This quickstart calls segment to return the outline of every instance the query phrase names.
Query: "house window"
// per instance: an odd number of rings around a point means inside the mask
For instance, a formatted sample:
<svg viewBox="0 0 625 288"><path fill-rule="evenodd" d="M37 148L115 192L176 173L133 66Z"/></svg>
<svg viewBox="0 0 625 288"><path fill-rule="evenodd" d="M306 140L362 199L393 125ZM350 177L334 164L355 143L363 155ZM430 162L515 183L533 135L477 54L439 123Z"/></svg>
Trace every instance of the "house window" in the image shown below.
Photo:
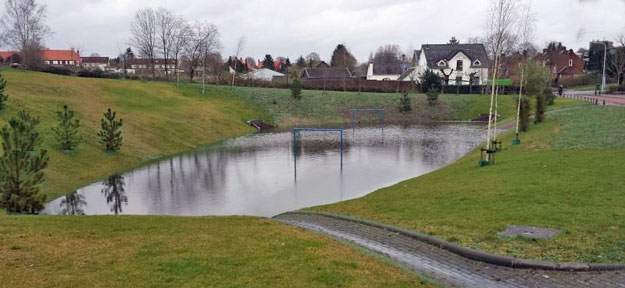
<svg viewBox="0 0 625 288"><path fill-rule="evenodd" d="M53 65L58 65L58 61L52 61Z"/></svg>
<svg viewBox="0 0 625 288"><path fill-rule="evenodd" d="M456 70L459 71L463 71L463 61L461 60L457 60Z"/></svg>
<svg viewBox="0 0 625 288"><path fill-rule="evenodd" d="M571 59L569 59L569 65L568 63L569 67L571 67L573 66L573 60Z"/></svg>
<svg viewBox="0 0 625 288"><path fill-rule="evenodd" d="M444 60L442 60L438 62L438 66L441 67L447 66L446 65Z"/></svg>
<svg viewBox="0 0 625 288"><path fill-rule="evenodd" d="M474 66L481 66L481 62L479 60L475 60L474 62Z"/></svg>

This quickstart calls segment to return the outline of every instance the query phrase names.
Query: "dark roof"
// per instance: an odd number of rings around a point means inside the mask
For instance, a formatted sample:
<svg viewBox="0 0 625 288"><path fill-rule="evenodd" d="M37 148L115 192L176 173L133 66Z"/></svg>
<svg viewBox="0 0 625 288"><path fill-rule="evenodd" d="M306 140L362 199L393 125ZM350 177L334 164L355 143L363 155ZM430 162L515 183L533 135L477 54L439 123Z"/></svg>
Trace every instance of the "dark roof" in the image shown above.
<svg viewBox="0 0 625 288"><path fill-rule="evenodd" d="M444 60L448 61L460 52L462 52L470 58L472 62L478 59L481 63L480 67L489 68L489 59L485 48L483 44L427 44L422 46L422 49L425 54L427 61L428 68L437 68L440 61Z"/></svg>
<svg viewBox="0 0 625 288"><path fill-rule="evenodd" d="M109 58L107 57L81 57L83 63L100 63L104 64L109 62Z"/></svg>
<svg viewBox="0 0 625 288"><path fill-rule="evenodd" d="M306 68L303 73L303 78L308 79L328 79L347 78L351 78L352 75L348 68Z"/></svg>
<svg viewBox="0 0 625 288"><path fill-rule="evenodd" d="M373 75L394 75L401 74L403 69L401 68L402 64L398 63L396 64L374 64L373 67Z"/></svg>

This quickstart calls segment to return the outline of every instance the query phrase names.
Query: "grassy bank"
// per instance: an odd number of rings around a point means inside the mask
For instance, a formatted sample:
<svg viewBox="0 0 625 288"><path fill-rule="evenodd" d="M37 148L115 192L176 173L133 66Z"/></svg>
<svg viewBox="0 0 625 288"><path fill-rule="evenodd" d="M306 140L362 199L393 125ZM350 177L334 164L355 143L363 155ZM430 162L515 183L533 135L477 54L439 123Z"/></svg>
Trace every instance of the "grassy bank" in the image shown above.
<svg viewBox="0 0 625 288"><path fill-rule="evenodd" d="M117 287L431 287L405 271L322 236L279 224L270 220L250 218L181 218L159 217L0 217L0 287Z"/></svg>
<svg viewBox="0 0 625 288"><path fill-rule="evenodd" d="M0 115L0 125L3 125L21 109L29 111L43 119L39 129L43 134L44 146L50 153L50 163L43 192L51 198L67 193L88 183L115 173L139 166L157 158L190 150L202 145L252 132L252 128L245 124L245 120L262 117L260 112L253 106L237 99L227 92L211 90L203 97L197 87L177 87L172 84L160 83L143 83L136 81L89 79L28 72L8 71L2 73L8 82L7 92L10 96L8 106ZM57 122L55 112L67 104L75 111L82 124L81 131L84 141L73 155L61 153L51 129ZM97 134L103 112L110 107L124 120L123 148L118 153L106 153L98 142Z"/></svg>
<svg viewBox="0 0 625 288"><path fill-rule="evenodd" d="M625 209L625 181L622 170L625 159L625 109L587 106L579 108L559 111L549 115L546 123L532 127L530 132L523 135L522 146L511 147L511 132L504 139L504 151L497 156L497 165L477 169L479 153L475 153L439 171L380 190L364 198L314 209L336 213L347 214L428 233L470 247L506 255L554 261L625 262ZM497 234L508 225L528 225L559 229L563 232L553 239L535 241L521 238L502 238Z"/></svg>
<svg viewBox="0 0 625 288"><path fill-rule="evenodd" d="M93 217L7 216L0 212L0 287L74 287L87 285L94 287L358 287L366 286L393 287L429 287L410 273L327 238L266 220L254 218ZM152 160L253 131L244 120L264 117L257 108L227 92L210 89L204 97L197 86L176 87L172 84L76 78L37 73L2 72L8 81L9 104L0 116L0 124L4 124L22 108L42 118L40 129L44 138L44 147L50 151L50 164L43 192L50 198L61 195L97 179L144 164ZM54 112L66 104L76 111L83 125L81 132L85 141L73 155L59 152L50 129L55 124ZM95 137L102 114L108 106L125 120L123 149L117 153L105 153Z"/></svg>
<svg viewBox="0 0 625 288"><path fill-rule="evenodd" d="M490 95L440 95L437 106L428 105L426 96L422 94L411 94L413 111L404 115L398 112L399 100L402 94L376 93L365 93L309 90L303 91L302 99L298 101L292 99L288 89L276 89L241 87L227 87L221 86L215 88L225 92L232 92L248 102L253 103L268 115L273 115L266 120L284 127L299 125L315 125L328 124L341 125L351 123L351 109L358 108L385 108L387 122L400 122L404 121L415 122L440 121L465 121L475 119L480 113L488 114L490 105ZM499 113L504 118L514 117L516 106L513 95L500 95ZM377 114L364 119L371 121L377 120Z"/></svg>

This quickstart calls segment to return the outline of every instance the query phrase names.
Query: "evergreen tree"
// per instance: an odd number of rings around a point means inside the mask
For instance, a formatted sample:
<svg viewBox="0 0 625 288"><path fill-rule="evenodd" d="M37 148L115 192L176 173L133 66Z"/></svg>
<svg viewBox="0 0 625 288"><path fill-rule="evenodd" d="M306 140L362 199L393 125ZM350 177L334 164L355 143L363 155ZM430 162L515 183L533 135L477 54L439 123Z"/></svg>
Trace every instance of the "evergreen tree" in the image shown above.
<svg viewBox="0 0 625 288"><path fill-rule="evenodd" d="M23 123L28 131L34 131L41 121L39 117L35 117L25 110L18 111L18 116L19 120ZM34 151L35 147L42 143L42 139L40 133L31 133L29 132L27 136L32 138L29 139L32 143L31 151Z"/></svg>
<svg viewBox="0 0 625 288"><path fill-rule="evenodd" d="M57 137L60 142L62 150L73 150L81 140L81 138L78 134L78 129L80 126L79 119L74 119L74 111L70 109L67 105L63 106L63 111L57 111L57 118L59 121L58 127L52 128Z"/></svg>
<svg viewBox="0 0 625 288"><path fill-rule="evenodd" d="M10 212L36 214L44 208L46 196L39 193L40 187L44 181L45 177L44 171L48 164L48 158L47 151L37 147L40 137L39 133L35 129L38 122L33 118L28 118L29 122L22 120L30 115L22 110L20 117L11 119L8 126L3 127L1 131L3 154L0 158L0 190L2 194L0 198L0 206Z"/></svg>
<svg viewBox="0 0 625 288"><path fill-rule="evenodd" d="M291 95L293 99L298 100L300 100L302 97L302 91L301 82L297 79L295 79L291 85L290 87L291 91Z"/></svg>
<svg viewBox="0 0 625 288"><path fill-rule="evenodd" d="M421 89L422 92L428 92L431 88L435 89L439 92L442 88L442 80L440 76L436 73L430 70L426 70L423 74L420 79Z"/></svg>
<svg viewBox="0 0 625 288"><path fill-rule="evenodd" d="M300 56L297 60L296 64L298 68L305 68L307 65L306 59L302 56Z"/></svg>
<svg viewBox="0 0 625 288"><path fill-rule="evenodd" d="M268 53L265 57L265 59L263 61L263 68L270 69L270 70L274 70L274 61L271 55L269 54Z"/></svg>
<svg viewBox="0 0 625 288"><path fill-rule="evenodd" d="M3 110L5 106L8 99L8 95L7 95L5 90L6 88L6 81L3 77L1 73L0 75L0 110Z"/></svg>
<svg viewBox="0 0 625 288"><path fill-rule="evenodd" d="M116 151L121 148L122 140L122 131L123 119L116 120L116 112L112 112L110 108L104 113L104 117L101 121L101 129L97 135L100 137L100 143L104 145L107 151Z"/></svg>
<svg viewBox="0 0 625 288"><path fill-rule="evenodd" d="M351 71L353 71L357 63L356 59L346 47L345 45L339 43L333 52L331 60L331 67L342 68L347 68Z"/></svg>
<svg viewBox="0 0 625 288"><path fill-rule="evenodd" d="M529 128L530 118L530 109L531 109L529 100L526 98L522 98L521 101L520 114L519 131L523 132L527 132L528 128Z"/></svg>
<svg viewBox="0 0 625 288"><path fill-rule="evenodd" d="M543 94L542 92L537 94L536 99L536 106L534 123L540 123L544 121L544 115L545 111L546 101L544 93Z"/></svg>
<svg viewBox="0 0 625 288"><path fill-rule="evenodd" d="M412 111L411 102L411 100L408 94L408 92L403 92L402 96L400 99L399 107L399 111L402 113L407 113L411 111Z"/></svg>
<svg viewBox="0 0 625 288"><path fill-rule="evenodd" d="M434 88L430 88L430 89L426 94L429 105L433 106L437 104L439 94L437 90Z"/></svg>

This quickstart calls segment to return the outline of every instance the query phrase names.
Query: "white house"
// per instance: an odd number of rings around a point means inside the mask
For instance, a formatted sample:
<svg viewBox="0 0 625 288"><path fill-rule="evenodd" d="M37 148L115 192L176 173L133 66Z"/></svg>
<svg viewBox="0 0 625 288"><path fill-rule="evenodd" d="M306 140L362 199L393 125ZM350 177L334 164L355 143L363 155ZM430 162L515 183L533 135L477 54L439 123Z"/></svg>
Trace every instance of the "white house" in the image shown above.
<svg viewBox="0 0 625 288"><path fill-rule="evenodd" d="M488 80L490 62L485 48L483 44L460 44L456 40L449 44L430 44L422 45L422 49L414 52L414 74L412 78L418 79L425 71L430 70L436 73L444 79L448 79L448 85L484 85Z"/></svg>
<svg viewBox="0 0 625 288"><path fill-rule="evenodd" d="M262 68L257 70L256 70L243 75L242 78L247 79L253 80L272 81L274 77L275 76L280 77L285 75L281 73L266 68Z"/></svg>

